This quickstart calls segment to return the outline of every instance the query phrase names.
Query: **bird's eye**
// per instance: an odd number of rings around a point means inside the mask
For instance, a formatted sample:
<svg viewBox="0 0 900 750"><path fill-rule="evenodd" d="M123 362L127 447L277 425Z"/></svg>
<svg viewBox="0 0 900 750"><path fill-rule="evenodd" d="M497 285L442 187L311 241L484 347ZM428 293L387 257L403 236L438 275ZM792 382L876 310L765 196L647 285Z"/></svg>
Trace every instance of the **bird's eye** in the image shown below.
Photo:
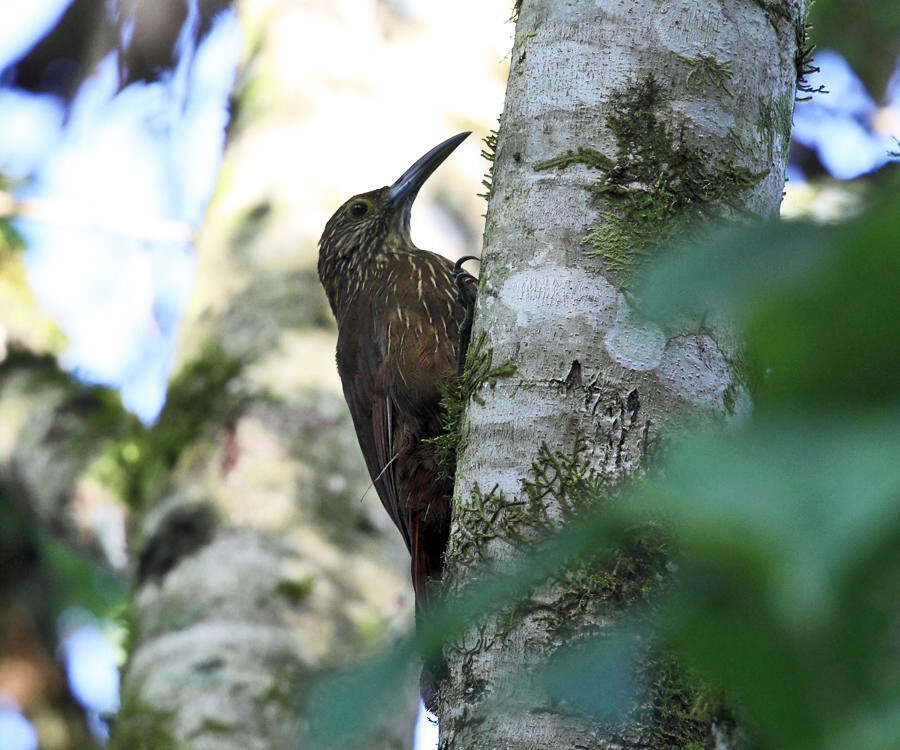
<svg viewBox="0 0 900 750"><path fill-rule="evenodd" d="M365 216L369 209L369 207L366 203L360 202L354 202L350 207L349 212L352 217L357 219Z"/></svg>

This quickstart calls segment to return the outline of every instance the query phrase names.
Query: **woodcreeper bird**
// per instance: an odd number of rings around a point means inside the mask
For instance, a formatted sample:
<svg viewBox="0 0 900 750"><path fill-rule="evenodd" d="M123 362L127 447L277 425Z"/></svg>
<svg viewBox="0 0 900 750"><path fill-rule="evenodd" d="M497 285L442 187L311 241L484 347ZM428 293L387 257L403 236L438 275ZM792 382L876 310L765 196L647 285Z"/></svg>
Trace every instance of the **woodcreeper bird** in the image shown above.
<svg viewBox="0 0 900 750"><path fill-rule="evenodd" d="M411 207L423 183L470 133L460 133L437 146L413 164L393 185L355 196L344 203L329 220L320 241L318 272L338 324L337 365L346 399L370 476L384 507L399 530L410 553L417 615L426 607L431 582L439 580L449 531L452 471L440 470L429 438L437 437L442 431L439 384L449 381L461 370L470 331L476 281L460 267L465 258L455 264L441 256L414 246L410 234Z"/></svg>

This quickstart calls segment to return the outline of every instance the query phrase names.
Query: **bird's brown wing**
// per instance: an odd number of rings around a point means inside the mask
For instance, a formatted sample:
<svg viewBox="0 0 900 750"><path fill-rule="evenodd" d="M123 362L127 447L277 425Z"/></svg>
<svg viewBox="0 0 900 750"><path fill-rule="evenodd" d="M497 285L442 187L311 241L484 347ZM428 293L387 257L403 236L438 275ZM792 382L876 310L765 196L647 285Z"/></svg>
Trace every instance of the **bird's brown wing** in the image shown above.
<svg viewBox="0 0 900 750"><path fill-rule="evenodd" d="M395 290L394 307L357 303L341 321L338 364L346 398L373 483L384 506L403 537L412 558L412 577L419 609L427 606L427 580L439 578L449 527L452 480L442 475L435 459L434 449L426 440L441 434L440 382L447 382L456 374L460 327L468 311L464 297L474 296L475 279L465 272L455 275L453 262L423 251L415 260L425 264L419 277L434 280L424 299L415 285Z"/></svg>
<svg viewBox="0 0 900 750"><path fill-rule="evenodd" d="M347 330L365 330L371 325L373 336L368 342L344 340L339 347L338 367L346 400L369 473L382 504L399 530L409 550L410 536L405 515L400 512L396 473L396 432L395 407L389 393L384 364L384 353L376 343L385 339L378 335L380 323L376 316L371 316L365 329L349 325Z"/></svg>
<svg viewBox="0 0 900 750"><path fill-rule="evenodd" d="M379 379L357 377L345 382L345 395L373 483L384 506L403 538L411 557L411 573L417 609L424 609L427 601L427 582L438 574L446 537L445 531L438 532L439 540L434 539L436 526L448 526L449 518L443 503L447 498L435 497L434 482L437 471L428 449L424 456L422 443L413 444L411 454L407 452L397 458L397 452L404 442L397 407L392 399L378 388ZM429 514L428 506L431 501L437 504ZM400 502L400 491L405 492L404 503ZM407 443L404 452L411 448Z"/></svg>
<svg viewBox="0 0 900 750"><path fill-rule="evenodd" d="M411 540L406 517L400 510L396 473L397 450L395 437L397 428L394 419L395 408L390 395L374 394L372 400L371 428L373 437L375 465L379 469L377 474L370 468L376 489L384 506L403 537L407 547L411 549Z"/></svg>

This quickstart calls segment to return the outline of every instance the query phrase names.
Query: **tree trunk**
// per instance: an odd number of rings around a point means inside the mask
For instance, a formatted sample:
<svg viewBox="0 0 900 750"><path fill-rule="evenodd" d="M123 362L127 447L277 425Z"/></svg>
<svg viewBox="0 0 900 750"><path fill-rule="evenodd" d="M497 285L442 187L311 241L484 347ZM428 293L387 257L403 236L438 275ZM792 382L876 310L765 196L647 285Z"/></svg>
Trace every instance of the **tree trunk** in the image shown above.
<svg viewBox="0 0 900 750"><path fill-rule="evenodd" d="M448 564L451 585L471 577L483 561L509 560L521 539L566 515L564 475L540 494L540 518L516 512L509 502L532 494L547 469L559 470L558 450L609 483L637 470L674 417L685 414L729 421L749 411L750 397L734 365L738 352L725 327L713 325L715 315L679 331L666 331L640 316L627 293L637 269L666 245L710 218L774 217L781 199L799 65L803 67L804 11L802 1L601 0L560 3L553 0L521 1L506 100L496 148L473 342L487 336L473 356L490 356L494 364L512 362L516 373L479 390L480 399L469 401L459 458ZM638 695L607 727L521 688L522 672L583 631L609 629L632 612L642 584L633 570L612 569L602 585L558 579L534 592L530 601L481 624L478 635L446 650L449 673L440 693L441 749L669 747L658 731L666 715L667 695ZM720 728L694 721L682 743L707 741ZM503 695L503 711L489 709ZM655 568L637 575L656 576Z"/></svg>

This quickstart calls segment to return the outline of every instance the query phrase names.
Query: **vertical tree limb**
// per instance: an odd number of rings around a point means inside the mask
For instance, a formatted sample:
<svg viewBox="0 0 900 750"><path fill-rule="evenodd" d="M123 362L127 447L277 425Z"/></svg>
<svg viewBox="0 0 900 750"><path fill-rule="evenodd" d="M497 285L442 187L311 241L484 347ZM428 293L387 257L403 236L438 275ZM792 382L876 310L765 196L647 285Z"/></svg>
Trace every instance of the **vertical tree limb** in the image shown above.
<svg viewBox="0 0 900 750"><path fill-rule="evenodd" d="M484 335L494 362L511 361L516 370L469 402L458 470L449 560L451 580L465 581L480 560L503 561L514 555L520 539L565 517L565 490L559 485L560 456L568 456L606 485L637 471L674 417L685 413L727 421L750 409L749 394L733 364L739 352L725 327L697 320L674 332L642 318L629 297L630 283L640 267L669 244L712 219L775 216L783 188L804 16L802 2L608 0L561 3L550 0L525 0L520 5L506 101L497 144L473 341ZM551 583L527 605L482 624L478 649L448 648L449 677L441 693L442 749L665 746L656 733L660 712L637 704L604 728L565 706L555 706L522 689L522 674L577 632L611 627L629 612L635 596L610 594L632 572L614 568L607 582ZM476 504L495 512L490 530L467 522ZM528 514L509 509L509 498L539 499ZM485 709L499 695L506 695L505 711ZM552 625L567 620L567 637Z"/></svg>

